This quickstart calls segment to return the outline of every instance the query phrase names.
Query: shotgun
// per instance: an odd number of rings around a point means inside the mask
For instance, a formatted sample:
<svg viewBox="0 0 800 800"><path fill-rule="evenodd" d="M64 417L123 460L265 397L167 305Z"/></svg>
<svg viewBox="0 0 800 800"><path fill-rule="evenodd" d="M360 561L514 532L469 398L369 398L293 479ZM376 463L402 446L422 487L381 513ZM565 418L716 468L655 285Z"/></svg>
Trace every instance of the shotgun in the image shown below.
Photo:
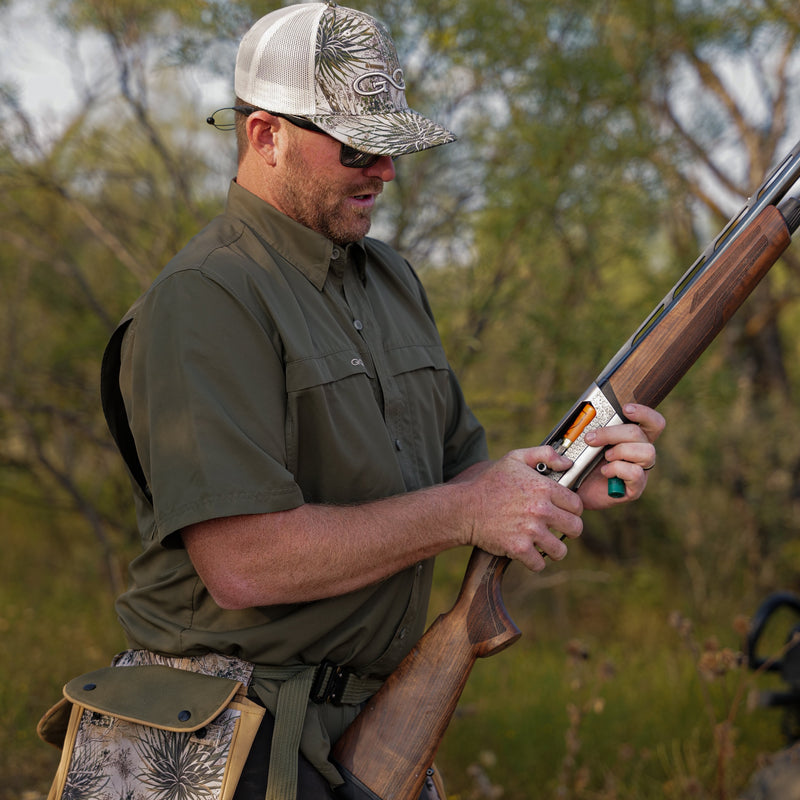
<svg viewBox="0 0 800 800"><path fill-rule="evenodd" d="M800 145L799 141L633 334L544 441L572 459L574 465L564 472L551 471L540 465L540 472L574 490L602 457L602 448L590 447L584 441L584 434L594 428L625 422L622 408L628 401L656 407L685 374L785 250L800 222L800 201L785 197L800 177ZM500 583L511 560L473 548L459 595L452 609L438 617L336 743L331 754L347 780L342 796L351 800L417 800L436 753L476 659L493 655L514 643L521 634L504 607Z"/></svg>

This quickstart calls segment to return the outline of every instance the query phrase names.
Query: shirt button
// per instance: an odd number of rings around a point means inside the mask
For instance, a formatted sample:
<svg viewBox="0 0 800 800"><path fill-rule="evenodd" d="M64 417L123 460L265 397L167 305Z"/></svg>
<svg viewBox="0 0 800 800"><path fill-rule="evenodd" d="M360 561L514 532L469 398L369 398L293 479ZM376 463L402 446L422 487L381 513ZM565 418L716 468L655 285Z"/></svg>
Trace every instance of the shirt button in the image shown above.
<svg viewBox="0 0 800 800"><path fill-rule="evenodd" d="M399 439L395 439L394 444L397 451L401 451L402 449L402 444L400 440Z"/></svg>
<svg viewBox="0 0 800 800"><path fill-rule="evenodd" d="M405 638L407 634L407 630L406 628L402 628L398 633L398 639L402 641Z"/></svg>
<svg viewBox="0 0 800 800"><path fill-rule="evenodd" d="M357 331L361 331L364 327L362 322L358 319L355 319L353 322L354 327Z"/></svg>
<svg viewBox="0 0 800 800"><path fill-rule="evenodd" d="M333 248L332 253L332 259L338 259L341 255L341 251L337 248Z"/></svg>

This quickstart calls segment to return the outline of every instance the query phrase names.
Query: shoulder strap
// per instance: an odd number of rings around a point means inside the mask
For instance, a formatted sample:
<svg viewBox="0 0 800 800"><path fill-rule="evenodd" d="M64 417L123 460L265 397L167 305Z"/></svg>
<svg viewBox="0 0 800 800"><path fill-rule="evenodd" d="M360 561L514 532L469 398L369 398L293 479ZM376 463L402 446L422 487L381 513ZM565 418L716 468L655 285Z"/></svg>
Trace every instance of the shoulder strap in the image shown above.
<svg viewBox="0 0 800 800"><path fill-rule="evenodd" d="M125 333L132 320L128 318L119 325L110 339L103 356L101 370L101 394L102 406L108 427L127 466L130 473L140 488L148 502L152 505L152 496L139 459L134 438L128 422L127 415L119 383L122 341Z"/></svg>

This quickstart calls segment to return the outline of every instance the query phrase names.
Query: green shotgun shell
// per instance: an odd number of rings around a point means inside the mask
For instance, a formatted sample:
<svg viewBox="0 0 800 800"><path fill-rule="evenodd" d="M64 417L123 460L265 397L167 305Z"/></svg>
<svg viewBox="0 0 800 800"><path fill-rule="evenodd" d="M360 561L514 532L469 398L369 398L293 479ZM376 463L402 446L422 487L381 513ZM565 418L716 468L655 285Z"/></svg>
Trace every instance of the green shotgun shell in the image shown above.
<svg viewBox="0 0 800 800"><path fill-rule="evenodd" d="M625 496L625 485L623 480L618 477L613 477L608 479L608 495L613 498L621 498Z"/></svg>

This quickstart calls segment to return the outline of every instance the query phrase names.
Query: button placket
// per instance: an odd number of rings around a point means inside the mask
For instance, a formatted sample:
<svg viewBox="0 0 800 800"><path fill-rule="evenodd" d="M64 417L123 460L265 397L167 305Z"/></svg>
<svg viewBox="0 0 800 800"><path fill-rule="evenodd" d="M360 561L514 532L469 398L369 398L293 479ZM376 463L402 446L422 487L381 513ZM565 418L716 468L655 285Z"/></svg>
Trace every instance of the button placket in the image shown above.
<svg viewBox="0 0 800 800"><path fill-rule="evenodd" d="M382 400L383 417L407 486L413 484L414 469L412 448L404 447L405 436L404 419L404 400L397 382L389 369L385 356L380 326L373 318L372 308L366 288L356 275L355 270L346 268L344 272L343 288L346 301L353 314L353 325L368 348Z"/></svg>

